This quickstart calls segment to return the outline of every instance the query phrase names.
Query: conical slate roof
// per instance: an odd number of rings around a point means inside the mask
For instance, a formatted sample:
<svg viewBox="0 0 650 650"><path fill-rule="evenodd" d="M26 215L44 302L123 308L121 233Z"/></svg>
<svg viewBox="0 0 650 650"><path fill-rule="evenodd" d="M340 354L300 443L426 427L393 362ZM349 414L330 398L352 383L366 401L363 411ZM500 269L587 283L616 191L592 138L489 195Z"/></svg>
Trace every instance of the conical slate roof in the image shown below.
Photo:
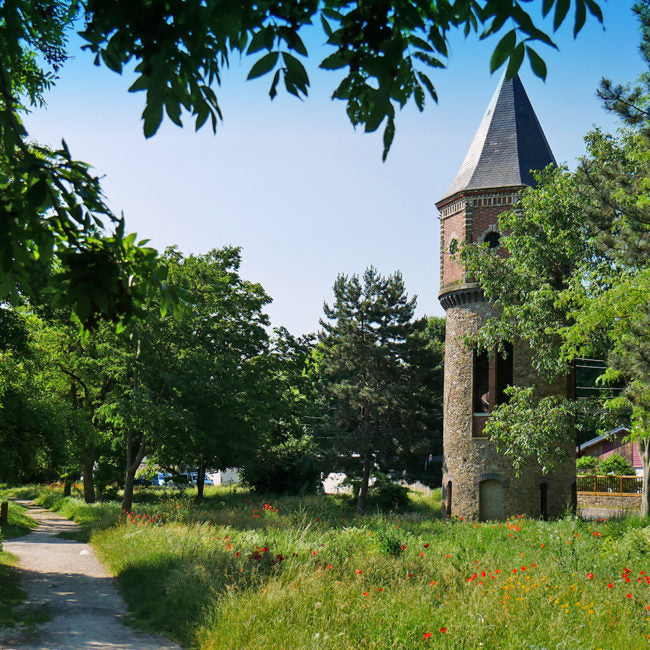
<svg viewBox="0 0 650 650"><path fill-rule="evenodd" d="M549 163L557 164L524 88L518 76L507 82L504 76L493 96L459 172L451 186L445 194L442 201L461 191L528 185L535 185L531 171L545 168Z"/></svg>

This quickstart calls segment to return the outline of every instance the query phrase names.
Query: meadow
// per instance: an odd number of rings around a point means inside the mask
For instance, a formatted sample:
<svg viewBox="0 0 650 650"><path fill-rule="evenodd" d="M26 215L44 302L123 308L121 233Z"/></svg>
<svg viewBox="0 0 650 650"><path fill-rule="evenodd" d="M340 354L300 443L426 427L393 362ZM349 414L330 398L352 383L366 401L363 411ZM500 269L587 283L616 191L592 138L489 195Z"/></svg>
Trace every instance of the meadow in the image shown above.
<svg viewBox="0 0 650 650"><path fill-rule="evenodd" d="M40 490L39 502L79 521L101 558L114 571L137 626L166 634L188 648L518 648L646 648L650 643L650 529L642 519L585 522L571 516L550 523L519 517L504 522L486 523L440 519L440 492L427 495L411 493L410 504L402 513L379 511L358 517L350 500L342 496L266 497L241 489L211 488L202 503L195 503L192 491L139 490L133 512L122 512L118 503L84 504L78 497L64 499L58 486Z"/></svg>

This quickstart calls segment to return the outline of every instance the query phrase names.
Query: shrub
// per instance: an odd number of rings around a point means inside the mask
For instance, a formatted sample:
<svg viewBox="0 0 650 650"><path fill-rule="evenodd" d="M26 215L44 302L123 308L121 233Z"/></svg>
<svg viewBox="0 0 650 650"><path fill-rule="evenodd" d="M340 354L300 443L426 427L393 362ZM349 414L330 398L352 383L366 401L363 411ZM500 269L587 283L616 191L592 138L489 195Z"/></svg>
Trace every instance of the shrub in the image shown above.
<svg viewBox="0 0 650 650"><path fill-rule="evenodd" d="M598 467L598 472L602 474L613 474L619 476L635 476L635 471L631 463L627 459L616 453L614 453L604 459L600 460Z"/></svg>
<svg viewBox="0 0 650 650"><path fill-rule="evenodd" d="M598 459L593 456L582 456L576 460L576 468L579 474L595 474L598 463Z"/></svg>
<svg viewBox="0 0 650 650"><path fill-rule="evenodd" d="M254 459L248 462L242 469L242 478L251 487L257 491L278 494L298 494L315 493L319 487L321 474L318 447L311 436L305 435L300 438L290 438L281 443L270 446L265 446L259 449Z"/></svg>

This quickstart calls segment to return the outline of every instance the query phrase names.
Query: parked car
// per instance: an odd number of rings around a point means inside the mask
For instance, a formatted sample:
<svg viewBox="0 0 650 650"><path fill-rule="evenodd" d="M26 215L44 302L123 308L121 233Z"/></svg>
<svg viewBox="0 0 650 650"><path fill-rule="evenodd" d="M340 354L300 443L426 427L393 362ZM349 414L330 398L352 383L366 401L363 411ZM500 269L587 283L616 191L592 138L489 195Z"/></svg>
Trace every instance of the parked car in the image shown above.
<svg viewBox="0 0 650 650"><path fill-rule="evenodd" d="M151 482L151 486L166 486L167 482L171 480L172 476L170 473L166 473L158 472L153 475Z"/></svg>

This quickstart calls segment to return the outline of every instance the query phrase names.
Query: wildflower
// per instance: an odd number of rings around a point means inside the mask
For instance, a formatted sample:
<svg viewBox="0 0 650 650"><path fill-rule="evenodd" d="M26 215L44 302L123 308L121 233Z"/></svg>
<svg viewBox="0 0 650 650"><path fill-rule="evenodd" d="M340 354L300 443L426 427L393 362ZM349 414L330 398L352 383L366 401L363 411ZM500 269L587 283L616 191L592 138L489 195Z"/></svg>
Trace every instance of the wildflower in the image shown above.
<svg viewBox="0 0 650 650"><path fill-rule="evenodd" d="M366 591L361 595L366 596L368 596L368 592Z"/></svg>
<svg viewBox="0 0 650 650"><path fill-rule="evenodd" d="M419 554L419 557L424 557L425 554L423 552Z"/></svg>
<svg viewBox="0 0 650 650"><path fill-rule="evenodd" d="M425 546L424 547L425 549L429 547L430 545L431 544L427 543L423 545Z"/></svg>
<svg viewBox="0 0 650 650"><path fill-rule="evenodd" d="M406 544L404 544L401 546L401 550L403 551L407 548Z"/></svg>
<svg viewBox="0 0 650 650"><path fill-rule="evenodd" d="M315 550L312 551L312 556L315 556L317 553L317 551Z"/></svg>
<svg viewBox="0 0 650 650"><path fill-rule="evenodd" d="M626 594L626 598L630 599L632 598L632 594L631 593L627 593L629 594Z"/></svg>
<svg viewBox="0 0 650 650"><path fill-rule="evenodd" d="M361 569L357 569L356 571L355 569L355 574L359 575L360 573L361 575L362 571Z"/></svg>
<svg viewBox="0 0 650 650"><path fill-rule="evenodd" d="M237 551L234 556L236 558L238 558L240 554L240 553L241 552Z"/></svg>
<svg viewBox="0 0 650 650"><path fill-rule="evenodd" d="M332 565L328 564L326 567L327 570L331 570L332 569Z"/></svg>
<svg viewBox="0 0 650 650"><path fill-rule="evenodd" d="M450 558L450 554L447 554L446 557L447 559Z"/></svg>
<svg viewBox="0 0 650 650"><path fill-rule="evenodd" d="M409 573L407 576L408 578L412 578L413 576L414 575Z"/></svg>
<svg viewBox="0 0 650 650"><path fill-rule="evenodd" d="M378 592L382 592L383 590L384 589L380 587L379 589L378 587Z"/></svg>
<svg viewBox="0 0 650 650"><path fill-rule="evenodd" d="M593 579L594 576L593 573L589 572L591 573L587 573L587 579Z"/></svg>
<svg viewBox="0 0 650 650"><path fill-rule="evenodd" d="M447 632L447 628L445 627L441 627L440 630L441 633L445 633Z"/></svg>
<svg viewBox="0 0 650 650"><path fill-rule="evenodd" d="M425 640L431 637L432 635L432 633L428 632L424 634L424 638Z"/></svg>
<svg viewBox="0 0 650 650"><path fill-rule="evenodd" d="M435 582L437 581L433 580L428 584L431 586L435 585L437 583Z"/></svg>
<svg viewBox="0 0 650 650"><path fill-rule="evenodd" d="M613 589L613 585L612 583L608 583L607 586L607 587L611 589L612 587Z"/></svg>

